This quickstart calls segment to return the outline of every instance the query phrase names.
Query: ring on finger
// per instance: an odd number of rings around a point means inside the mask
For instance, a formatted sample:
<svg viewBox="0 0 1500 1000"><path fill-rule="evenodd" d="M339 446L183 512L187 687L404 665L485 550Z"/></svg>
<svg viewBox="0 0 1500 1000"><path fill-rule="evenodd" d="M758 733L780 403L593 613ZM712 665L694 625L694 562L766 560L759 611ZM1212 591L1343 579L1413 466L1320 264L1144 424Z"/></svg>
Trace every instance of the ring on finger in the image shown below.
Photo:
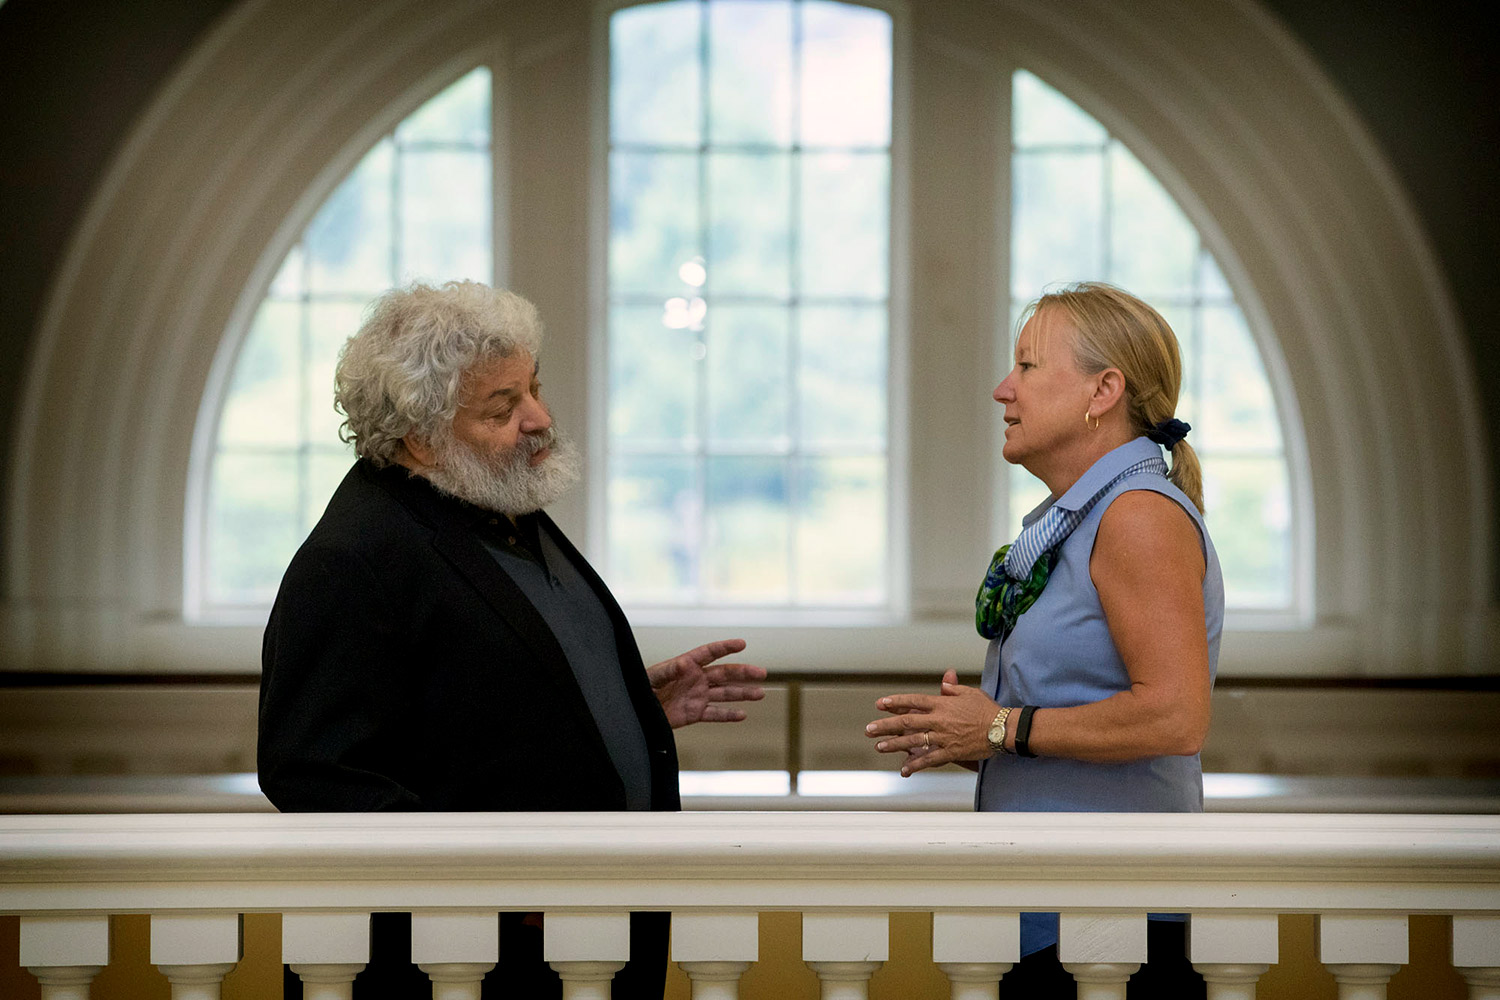
<svg viewBox="0 0 1500 1000"><path fill-rule="evenodd" d="M924 732L923 750L929 750L931 746L930 741L930 732Z"/></svg>

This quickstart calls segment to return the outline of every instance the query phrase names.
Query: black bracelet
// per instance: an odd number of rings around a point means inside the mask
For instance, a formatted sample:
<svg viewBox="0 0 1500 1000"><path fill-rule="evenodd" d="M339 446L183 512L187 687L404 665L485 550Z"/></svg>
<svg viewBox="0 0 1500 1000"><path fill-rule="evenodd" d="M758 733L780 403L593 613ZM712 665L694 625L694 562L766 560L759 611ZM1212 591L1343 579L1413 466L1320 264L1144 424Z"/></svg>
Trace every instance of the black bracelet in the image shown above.
<svg viewBox="0 0 1500 1000"><path fill-rule="evenodd" d="M1021 708L1015 732L1014 741L1015 753L1021 757L1034 758L1038 755L1029 749L1029 736L1033 716L1036 710L1036 706L1027 705Z"/></svg>

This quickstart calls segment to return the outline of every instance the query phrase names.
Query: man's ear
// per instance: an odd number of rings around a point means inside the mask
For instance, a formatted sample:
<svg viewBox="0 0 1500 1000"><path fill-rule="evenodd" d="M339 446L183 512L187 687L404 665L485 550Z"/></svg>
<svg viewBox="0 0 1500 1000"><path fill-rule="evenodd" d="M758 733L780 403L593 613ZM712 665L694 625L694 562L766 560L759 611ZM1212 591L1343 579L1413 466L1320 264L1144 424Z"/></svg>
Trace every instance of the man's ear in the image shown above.
<svg viewBox="0 0 1500 1000"><path fill-rule="evenodd" d="M1122 372L1115 368L1108 368L1099 374L1099 379L1091 401L1090 412L1096 416L1102 416L1112 410L1124 398L1125 380Z"/></svg>
<svg viewBox="0 0 1500 1000"><path fill-rule="evenodd" d="M407 454L418 467L428 468L433 466L435 456L430 442L426 437L415 432L410 432L401 439Z"/></svg>

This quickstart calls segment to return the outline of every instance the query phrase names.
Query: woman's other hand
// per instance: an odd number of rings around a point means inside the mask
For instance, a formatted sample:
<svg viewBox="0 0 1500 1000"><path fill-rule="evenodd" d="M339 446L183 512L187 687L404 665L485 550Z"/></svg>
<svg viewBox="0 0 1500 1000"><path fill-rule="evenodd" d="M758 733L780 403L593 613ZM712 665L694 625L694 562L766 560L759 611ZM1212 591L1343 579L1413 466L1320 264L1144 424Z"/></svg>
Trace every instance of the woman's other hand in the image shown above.
<svg viewBox="0 0 1500 1000"><path fill-rule="evenodd" d="M954 762L964 764L990 757L988 730L1000 707L979 689L957 683L957 672L950 670L943 675L939 695L907 694L885 696L877 700L876 707L891 716L875 720L866 726L866 735L877 740L876 750L883 753L907 753L907 758L901 769L902 776L909 776L917 771Z"/></svg>

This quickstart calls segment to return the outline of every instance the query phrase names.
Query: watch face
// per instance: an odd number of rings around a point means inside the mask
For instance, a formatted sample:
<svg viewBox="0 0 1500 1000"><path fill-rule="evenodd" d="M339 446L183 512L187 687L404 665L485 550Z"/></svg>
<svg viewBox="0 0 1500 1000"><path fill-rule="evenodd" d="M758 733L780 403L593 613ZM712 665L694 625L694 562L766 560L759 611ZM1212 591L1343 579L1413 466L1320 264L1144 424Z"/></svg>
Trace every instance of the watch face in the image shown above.
<svg viewBox="0 0 1500 1000"><path fill-rule="evenodd" d="M1003 747L1005 736L1005 729L1006 717L1002 714L997 716L990 726L987 736L992 748L999 750Z"/></svg>

